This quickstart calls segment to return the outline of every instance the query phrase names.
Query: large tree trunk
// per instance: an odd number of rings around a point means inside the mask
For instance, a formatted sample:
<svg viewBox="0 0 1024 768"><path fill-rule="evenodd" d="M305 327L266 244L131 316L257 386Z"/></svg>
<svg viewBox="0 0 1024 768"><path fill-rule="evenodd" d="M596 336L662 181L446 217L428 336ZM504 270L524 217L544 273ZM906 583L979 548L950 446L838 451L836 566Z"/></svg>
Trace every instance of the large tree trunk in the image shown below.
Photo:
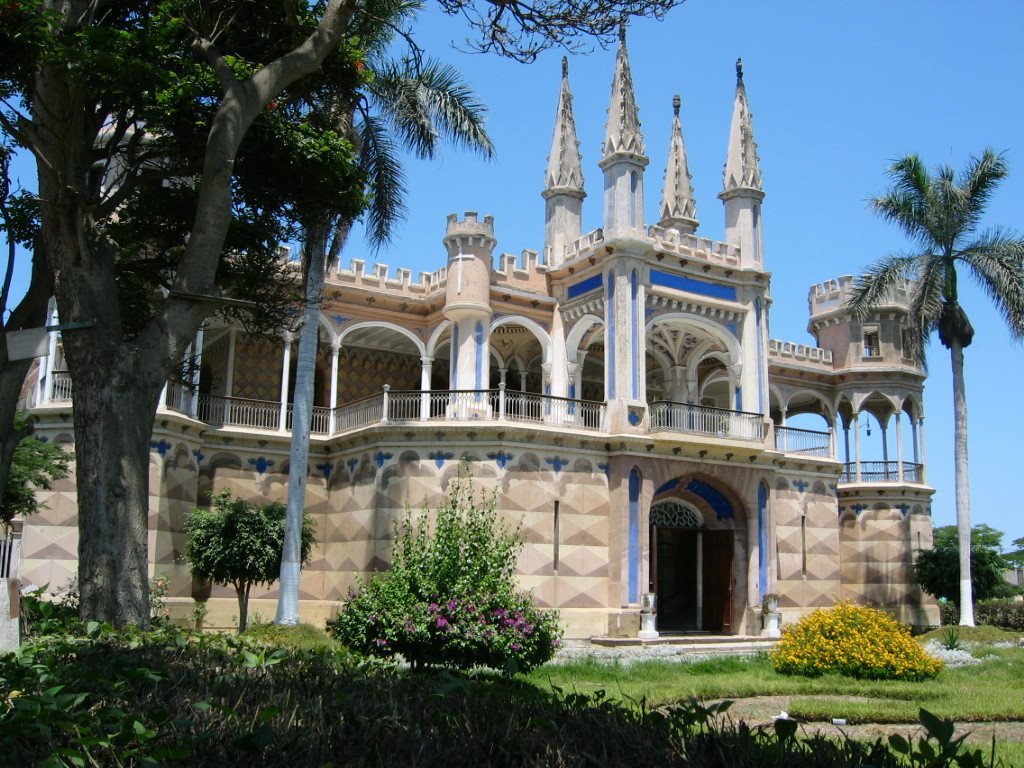
<svg viewBox="0 0 1024 768"><path fill-rule="evenodd" d="M286 527L280 576L279 604L275 621L279 624L294 625L298 623L298 596L301 567L301 535L308 468L310 438L319 319L325 276L326 240L326 227L319 227L309 233L306 246L305 293L305 309L299 343L293 403Z"/></svg>
<svg viewBox="0 0 1024 768"><path fill-rule="evenodd" d="M79 523L79 575L82 618L148 626L147 540L149 444L159 391L204 319L217 308L216 300L199 302L189 296L217 294L216 274L231 216L233 162L245 133L267 103L297 79L315 70L337 43L356 5L350 0L331 0L317 29L293 51L259 69L245 81L235 81L210 40L197 40L195 48L217 74L224 93L209 133L194 223L169 295L142 330L123 328L116 279L117 247L102 236L103 222L93 220L95 186L91 177L96 141L106 118L79 81L80 73L60 65L42 66L34 83L32 124L24 127L26 141L37 158L43 239L52 267L59 312L63 322L89 321L90 327L64 333L64 345L74 390L74 414ZM62 7L61 32L70 40L83 23L93 23L88 1L78 0Z"/></svg>
<svg viewBox="0 0 1024 768"><path fill-rule="evenodd" d="M963 370L964 362L963 347L955 337L950 344L953 385L954 413L954 450L955 496L959 551L960 581L960 615L959 624L963 626L975 626L971 575L971 523L968 463L968 431L967 408Z"/></svg>

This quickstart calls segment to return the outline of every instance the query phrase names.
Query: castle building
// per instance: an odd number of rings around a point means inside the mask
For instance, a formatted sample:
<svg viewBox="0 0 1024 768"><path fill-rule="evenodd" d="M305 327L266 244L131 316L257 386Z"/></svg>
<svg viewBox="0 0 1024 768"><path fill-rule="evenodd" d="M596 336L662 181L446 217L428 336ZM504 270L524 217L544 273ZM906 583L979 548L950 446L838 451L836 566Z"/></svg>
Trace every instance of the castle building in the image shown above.
<svg viewBox="0 0 1024 768"><path fill-rule="evenodd" d="M769 338L771 296L762 231L763 185L752 119L739 63L722 192L725 242L702 238L676 98L658 222L644 222L647 157L624 37L617 54L600 169L604 226L583 233L584 175L576 134L568 68L564 65L544 188L545 240L542 251L497 255L492 216L448 216L443 267L415 278L408 269L330 265L321 315L307 508L316 523L316 553L301 575L300 607L305 620L332 617L354 580L388 565L392 522L408 506L439 498L464 459L478 484L496 490L499 510L526 532L518 579L540 605L560 608L569 637L636 636L645 594L656 595L656 631L760 634L763 598L777 594L784 622L841 598L879 604L915 624L937 624L937 608L914 584L911 565L915 552L931 546L930 487L925 483L923 369L904 354L907 292L898 292L864 322L843 310L853 279L845 276L809 289L811 346ZM190 386L168 385L156 415L151 450L149 547L152 572L170 577L172 610L183 616L211 589L194 582L183 560L185 515L221 488L255 501L285 498L297 329L285 329L275 344L211 320L195 337L196 377ZM77 526L73 478L42 494L49 508L22 524L22 580L59 586L76 572ZM39 435L70 443L72 392L56 333L28 391ZM212 622L227 625L235 603L216 587L210 600ZM881 457L862 449L867 418L886 433ZM254 595L254 611L271 614L277 588ZM820 429L796 428L788 421L816 413Z"/></svg>

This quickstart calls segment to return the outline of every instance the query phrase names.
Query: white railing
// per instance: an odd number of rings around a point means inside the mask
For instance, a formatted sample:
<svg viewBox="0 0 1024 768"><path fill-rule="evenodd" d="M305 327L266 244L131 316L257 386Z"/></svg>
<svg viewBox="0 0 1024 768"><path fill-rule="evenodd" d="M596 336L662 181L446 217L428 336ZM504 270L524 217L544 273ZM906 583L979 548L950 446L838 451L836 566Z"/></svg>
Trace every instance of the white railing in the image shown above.
<svg viewBox="0 0 1024 768"><path fill-rule="evenodd" d="M343 432L380 422L383 416L384 400L384 393L368 397L350 404L333 409L333 433Z"/></svg>
<svg viewBox="0 0 1024 768"><path fill-rule="evenodd" d="M787 453L826 457L831 457L831 433L819 431L780 426L775 426L775 449Z"/></svg>
<svg viewBox="0 0 1024 768"><path fill-rule="evenodd" d="M164 404L166 408L185 414L191 414L191 409L193 394L189 388L180 383L169 383L166 390L166 394Z"/></svg>
<svg viewBox="0 0 1024 768"><path fill-rule="evenodd" d="M665 431L689 433L754 441L763 441L765 437L765 425L764 416L760 414L727 410L702 405L668 402L657 402L649 404L650 431Z"/></svg>
<svg viewBox="0 0 1024 768"><path fill-rule="evenodd" d="M237 426L262 429L275 430L279 429L280 413L280 403L276 402L207 395L201 395L198 399L197 419L216 426Z"/></svg>
<svg viewBox="0 0 1024 768"><path fill-rule="evenodd" d="M52 372L52 386L50 398L50 402L68 402L72 400L72 382L69 373L65 372Z"/></svg>

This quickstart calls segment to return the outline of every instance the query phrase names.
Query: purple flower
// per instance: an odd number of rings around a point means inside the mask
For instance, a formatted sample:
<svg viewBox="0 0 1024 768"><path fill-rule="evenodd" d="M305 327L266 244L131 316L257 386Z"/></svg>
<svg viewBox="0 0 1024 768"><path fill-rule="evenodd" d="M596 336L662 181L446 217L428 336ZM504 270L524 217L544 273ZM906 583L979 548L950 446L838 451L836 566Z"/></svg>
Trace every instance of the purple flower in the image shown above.
<svg viewBox="0 0 1024 768"><path fill-rule="evenodd" d="M453 599L447 603L447 607L449 611L453 611L457 610L459 604L458 600Z"/></svg>
<svg viewBox="0 0 1024 768"><path fill-rule="evenodd" d="M444 629L450 626L449 622L446 618L442 616L438 616L436 619L436 626L440 629Z"/></svg>
<svg viewBox="0 0 1024 768"><path fill-rule="evenodd" d="M429 609L431 612L435 612L439 609L439 604L436 602L431 602L429 605Z"/></svg>
<svg viewBox="0 0 1024 768"><path fill-rule="evenodd" d="M511 647L511 650L517 652L521 650L522 648L521 644L517 642L513 642L510 647Z"/></svg>
<svg viewBox="0 0 1024 768"><path fill-rule="evenodd" d="M499 608L493 611L492 615L497 618L503 618L506 614L506 610Z"/></svg>
<svg viewBox="0 0 1024 768"><path fill-rule="evenodd" d="M385 647L389 645L389 642L385 639L381 638L377 638L375 641L378 647Z"/></svg>

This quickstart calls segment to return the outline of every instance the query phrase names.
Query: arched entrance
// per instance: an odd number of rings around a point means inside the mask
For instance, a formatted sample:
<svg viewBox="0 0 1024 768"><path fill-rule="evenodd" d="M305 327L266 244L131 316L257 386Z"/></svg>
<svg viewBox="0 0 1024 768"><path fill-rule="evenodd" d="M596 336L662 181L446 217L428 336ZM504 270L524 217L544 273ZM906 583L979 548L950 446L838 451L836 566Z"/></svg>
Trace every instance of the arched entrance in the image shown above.
<svg viewBox="0 0 1024 768"><path fill-rule="evenodd" d="M657 596L657 628L659 632L705 632L728 633L732 631L732 618L734 533L732 529L709 528L702 512L694 505L677 497L655 501L650 510L650 535L651 547L650 588Z"/></svg>

